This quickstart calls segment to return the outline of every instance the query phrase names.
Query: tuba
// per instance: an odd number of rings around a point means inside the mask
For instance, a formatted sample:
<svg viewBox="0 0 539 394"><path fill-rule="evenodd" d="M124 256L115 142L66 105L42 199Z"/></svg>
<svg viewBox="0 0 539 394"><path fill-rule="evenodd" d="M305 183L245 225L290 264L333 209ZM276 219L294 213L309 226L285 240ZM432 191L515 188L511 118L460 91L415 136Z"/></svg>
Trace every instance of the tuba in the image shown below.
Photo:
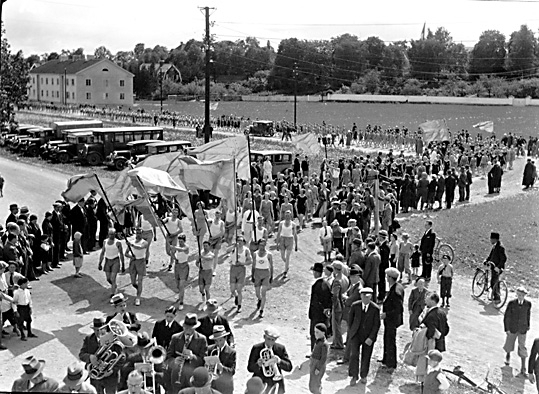
<svg viewBox="0 0 539 394"><path fill-rule="evenodd" d="M139 371L143 376L143 390L148 391L155 394L158 384L156 380L156 372L163 372L163 368L162 363L164 362L166 355L166 350L162 346L156 345L149 349L147 353L142 359L146 362L140 363L135 363L135 369ZM148 387L148 378L151 378L151 387Z"/></svg>
<svg viewBox="0 0 539 394"><path fill-rule="evenodd" d="M119 321L111 320L108 324L100 329L105 332L99 338L100 346L95 355L97 358L97 365L89 364L89 375L91 379L100 380L112 375L114 367L121 361L124 361L126 357L123 351L125 347L133 346L132 339L125 324Z"/></svg>
<svg viewBox="0 0 539 394"><path fill-rule="evenodd" d="M212 381L219 378L219 374L217 370L217 365L219 362L220 350L217 346L211 351L210 355L205 357L205 365L208 370L210 375L212 377Z"/></svg>
<svg viewBox="0 0 539 394"><path fill-rule="evenodd" d="M260 358L262 359L263 363L262 371L265 377L273 377L273 380L276 381L282 380L282 375L274 359L274 353L272 349L268 348L263 348L260 353Z"/></svg>

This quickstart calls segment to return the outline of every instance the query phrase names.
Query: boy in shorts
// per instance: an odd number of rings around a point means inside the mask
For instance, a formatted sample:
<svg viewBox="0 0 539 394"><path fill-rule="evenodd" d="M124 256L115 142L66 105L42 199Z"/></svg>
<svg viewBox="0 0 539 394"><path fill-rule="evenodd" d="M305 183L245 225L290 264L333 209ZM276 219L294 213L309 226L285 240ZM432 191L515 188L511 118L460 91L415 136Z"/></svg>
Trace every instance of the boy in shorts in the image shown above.
<svg viewBox="0 0 539 394"><path fill-rule="evenodd" d="M230 282L231 296L234 297L237 308L237 313L241 312L242 300L242 291L245 284L246 272L246 266L252 264L252 258L250 250L245 245L245 241L243 236L237 236L237 244L233 246L230 271Z"/></svg>
<svg viewBox="0 0 539 394"><path fill-rule="evenodd" d="M143 239L143 231L141 228L137 228L135 242L131 243L126 239L126 242L130 248L127 256L131 258L129 268L132 286L137 290L137 295L135 301L136 306L140 306L143 284L143 279L146 274L146 261L149 242Z"/></svg>
<svg viewBox="0 0 539 394"><path fill-rule="evenodd" d="M184 299L185 287L187 283L189 275L189 266L188 264L189 248L186 244L186 235L182 233L178 235L178 245L169 245L171 252L171 256L174 261L174 275L178 291L178 296L179 310L183 310L184 306Z"/></svg>
<svg viewBox="0 0 539 394"><path fill-rule="evenodd" d="M83 262L83 251L81 241L82 234L79 232L75 232L73 239L73 262L75 269L75 273L74 278L81 278L82 276L80 272Z"/></svg>
<svg viewBox="0 0 539 394"><path fill-rule="evenodd" d="M267 291L273 280L273 261L272 254L266 250L266 245L267 241L263 238L258 241L258 250L253 253L252 280L254 284L256 296L258 300L257 305L257 311L259 308L259 318L263 317Z"/></svg>
<svg viewBox="0 0 539 394"><path fill-rule="evenodd" d="M203 249L200 255L200 257L196 264L199 269L199 279L198 277L199 290L201 294L202 302L200 306L200 309L204 308L207 299L211 299L210 292L210 288L212 283L214 254L211 250L210 243L207 239L203 243Z"/></svg>
<svg viewBox="0 0 539 394"><path fill-rule="evenodd" d="M108 238L104 241L102 250L100 254L98 269L104 271L106 275L106 279L109 284L111 284L111 297L116 294L117 286L116 281L117 275L120 271L120 262L123 271L125 265L124 258L124 254L121 242L115 236L116 232L114 228L109 228L108 233ZM103 258L105 260L105 264L103 267Z"/></svg>

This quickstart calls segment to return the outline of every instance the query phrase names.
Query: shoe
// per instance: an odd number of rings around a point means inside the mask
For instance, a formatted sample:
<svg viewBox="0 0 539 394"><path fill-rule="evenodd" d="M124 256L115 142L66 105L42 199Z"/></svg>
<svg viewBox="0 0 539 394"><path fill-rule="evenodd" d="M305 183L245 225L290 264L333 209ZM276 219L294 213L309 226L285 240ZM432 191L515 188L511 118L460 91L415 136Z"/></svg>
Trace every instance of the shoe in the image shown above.
<svg viewBox="0 0 539 394"><path fill-rule="evenodd" d="M138 284L134 283L136 284L132 284L133 287L138 290Z"/></svg>
<svg viewBox="0 0 539 394"><path fill-rule="evenodd" d="M241 312L241 305L238 305L237 310L236 312L239 313Z"/></svg>
<svg viewBox="0 0 539 394"><path fill-rule="evenodd" d="M261 318L265 317L262 315L264 315L264 311L262 310L260 310L259 315L258 317Z"/></svg>
<svg viewBox="0 0 539 394"><path fill-rule="evenodd" d="M365 378L361 378L360 381L361 384L366 384L367 383L367 379Z"/></svg>
<svg viewBox="0 0 539 394"><path fill-rule="evenodd" d="M447 308L451 308L450 307L449 301L446 305Z"/></svg>
<svg viewBox="0 0 539 394"><path fill-rule="evenodd" d="M358 381L359 380L355 377L352 377L350 381L350 386L356 386Z"/></svg>
<svg viewBox="0 0 539 394"><path fill-rule="evenodd" d="M239 301L239 299L237 295L235 297L234 304L237 305L238 305Z"/></svg>
<svg viewBox="0 0 539 394"><path fill-rule="evenodd" d="M140 306L141 302L139 298L136 298L135 301L135 306Z"/></svg>
<svg viewBox="0 0 539 394"><path fill-rule="evenodd" d="M282 275L283 279L287 278L288 274L288 271L284 271L286 272L283 272L283 277Z"/></svg>
<svg viewBox="0 0 539 394"><path fill-rule="evenodd" d="M30 334L28 334L28 338L38 338L38 336L32 333Z"/></svg>
<svg viewBox="0 0 539 394"><path fill-rule="evenodd" d="M172 265L169 265L167 269L167 270L169 273L172 269Z"/></svg>
<svg viewBox="0 0 539 394"><path fill-rule="evenodd" d="M124 266L123 268L122 266L121 273L124 274L125 274L125 270L126 271Z"/></svg>
<svg viewBox="0 0 539 394"><path fill-rule="evenodd" d="M184 309L184 305L183 302L179 304L178 309L179 310L183 310Z"/></svg>
<svg viewBox="0 0 539 394"><path fill-rule="evenodd" d="M445 306L445 305L443 302L441 305L441 308L444 308Z"/></svg>
<svg viewBox="0 0 539 394"><path fill-rule="evenodd" d="M257 302L257 307L256 308L257 310L260 309L261 305L261 301L259 298Z"/></svg>
<svg viewBox="0 0 539 394"><path fill-rule="evenodd" d="M27 341L27 338L24 336L22 336L21 339L21 341Z"/></svg>
<svg viewBox="0 0 539 394"><path fill-rule="evenodd" d="M510 363L510 353L506 353L505 361L505 365L507 365L507 367Z"/></svg>

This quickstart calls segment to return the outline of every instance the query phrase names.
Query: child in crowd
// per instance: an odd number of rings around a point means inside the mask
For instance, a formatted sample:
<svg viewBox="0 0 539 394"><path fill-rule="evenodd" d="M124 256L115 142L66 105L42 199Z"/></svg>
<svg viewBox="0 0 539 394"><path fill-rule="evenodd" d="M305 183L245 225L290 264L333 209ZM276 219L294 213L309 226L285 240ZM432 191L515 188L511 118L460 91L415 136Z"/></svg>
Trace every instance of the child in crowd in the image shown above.
<svg viewBox="0 0 539 394"><path fill-rule="evenodd" d="M17 283L19 288L14 291L12 304L15 316L18 320L18 326L22 341L27 341L27 336L30 338L38 338L32 331L31 325L32 319L32 301L30 291L28 287L29 280L24 277L19 279ZM26 336L24 332L24 324L25 322L28 335Z"/></svg>
<svg viewBox="0 0 539 394"><path fill-rule="evenodd" d="M331 227L333 231L333 245L334 249L338 251L339 253L344 254L343 234L343 230L340 226L338 221L336 219L331 223Z"/></svg>
<svg viewBox="0 0 539 394"><path fill-rule="evenodd" d="M81 278L82 276L80 273L83 263L83 251L81 241L82 234L79 232L75 232L73 239L73 264L75 268L75 273L74 278Z"/></svg>
<svg viewBox="0 0 539 394"><path fill-rule="evenodd" d="M449 298L451 298L452 278L454 274L453 267L451 263L451 257L445 253L442 257L442 262L438 270L438 281L440 284L440 297L442 301L441 307L450 307L449 302Z"/></svg>
<svg viewBox="0 0 539 394"><path fill-rule="evenodd" d="M409 241L409 233L403 233L402 236L403 241L399 244L399 252L397 268L401 274L400 277L402 281L403 273L404 271L408 276L408 283L412 282L411 281L410 258L413 253L414 246Z"/></svg>
<svg viewBox="0 0 539 394"><path fill-rule="evenodd" d="M415 243L414 247L414 251L411 255L412 276L416 278L419 276L419 270L420 264L421 254L419 250L419 245Z"/></svg>
<svg viewBox="0 0 539 394"><path fill-rule="evenodd" d="M428 362L428 373L423 384L422 394L438 394L448 389L450 385L444 373L442 372L440 364L443 359L442 353L435 349L429 351L427 356Z"/></svg>
<svg viewBox="0 0 539 394"><path fill-rule="evenodd" d="M319 232L319 236L320 242L322 246L324 255L324 262L329 262L331 258L332 244L333 236L333 232L332 228L328 226L326 219L323 219L322 223L322 227Z"/></svg>
<svg viewBox="0 0 539 394"><path fill-rule="evenodd" d="M326 368L329 345L326 340L327 326L323 323L317 323L314 329L314 333L316 340L310 359L310 366L309 389L311 393L320 394L322 389L321 382L326 370Z"/></svg>
<svg viewBox="0 0 539 394"><path fill-rule="evenodd" d="M184 300L185 288L187 284L189 275L189 263L188 265L189 248L186 244L186 235L182 233L178 235L178 245L170 245L171 251L171 256L174 261L174 275L178 292L178 296L179 310L183 310L184 306Z"/></svg>

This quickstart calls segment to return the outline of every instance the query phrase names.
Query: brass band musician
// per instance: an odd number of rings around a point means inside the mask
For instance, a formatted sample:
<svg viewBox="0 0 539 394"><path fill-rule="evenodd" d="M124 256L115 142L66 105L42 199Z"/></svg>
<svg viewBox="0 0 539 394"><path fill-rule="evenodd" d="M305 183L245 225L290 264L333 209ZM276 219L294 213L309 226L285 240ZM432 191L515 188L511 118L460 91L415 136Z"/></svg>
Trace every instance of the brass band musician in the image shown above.
<svg viewBox="0 0 539 394"><path fill-rule="evenodd" d="M219 391L223 394L233 394L234 390L233 377L235 373L236 363L236 350L227 343L227 339L230 334L223 325L217 325L213 327L213 334L208 338L216 343L209 346L207 353L209 357L215 356L219 358L216 364L207 366L213 374L214 378L212 381L211 387Z"/></svg>

